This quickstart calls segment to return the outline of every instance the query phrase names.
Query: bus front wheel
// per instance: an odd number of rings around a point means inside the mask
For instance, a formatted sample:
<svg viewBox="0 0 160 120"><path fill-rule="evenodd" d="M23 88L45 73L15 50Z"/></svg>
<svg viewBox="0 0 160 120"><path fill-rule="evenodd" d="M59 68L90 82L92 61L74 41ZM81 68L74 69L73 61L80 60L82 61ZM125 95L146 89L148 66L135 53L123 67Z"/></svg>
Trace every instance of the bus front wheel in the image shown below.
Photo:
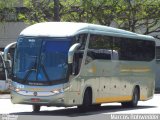
<svg viewBox="0 0 160 120"><path fill-rule="evenodd" d="M123 107L136 107L138 103L139 99L139 91L137 87L134 89L134 91L132 96L132 100L128 102L123 102L121 103Z"/></svg>
<svg viewBox="0 0 160 120"><path fill-rule="evenodd" d="M89 89L87 89L84 94L83 102L81 106L78 106L78 108L81 112L85 112L89 110L91 108L92 102L92 91Z"/></svg>
<svg viewBox="0 0 160 120"><path fill-rule="evenodd" d="M40 106L38 105L33 105L32 108L33 108L33 112L39 112L40 110Z"/></svg>

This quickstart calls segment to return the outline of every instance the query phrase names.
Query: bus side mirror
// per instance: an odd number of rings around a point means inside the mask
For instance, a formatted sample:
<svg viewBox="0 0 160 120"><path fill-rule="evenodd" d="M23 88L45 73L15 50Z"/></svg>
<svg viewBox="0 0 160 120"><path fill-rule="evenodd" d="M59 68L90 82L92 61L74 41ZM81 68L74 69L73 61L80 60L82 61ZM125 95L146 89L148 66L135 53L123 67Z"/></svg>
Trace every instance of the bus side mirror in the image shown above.
<svg viewBox="0 0 160 120"><path fill-rule="evenodd" d="M80 48L80 43L76 43L72 45L69 50L68 55L68 60L69 70L69 74L73 74L74 69L73 71L74 68L72 67L74 67L73 62L74 55L78 48L79 46Z"/></svg>
<svg viewBox="0 0 160 120"><path fill-rule="evenodd" d="M7 71L9 79L11 76L11 70L12 64L11 60L7 60L6 62L5 60L5 67Z"/></svg>
<svg viewBox="0 0 160 120"><path fill-rule="evenodd" d="M80 47L80 43L76 43L72 45L69 50L68 55L68 64L72 64L73 63L73 59L75 51L79 48L77 47Z"/></svg>

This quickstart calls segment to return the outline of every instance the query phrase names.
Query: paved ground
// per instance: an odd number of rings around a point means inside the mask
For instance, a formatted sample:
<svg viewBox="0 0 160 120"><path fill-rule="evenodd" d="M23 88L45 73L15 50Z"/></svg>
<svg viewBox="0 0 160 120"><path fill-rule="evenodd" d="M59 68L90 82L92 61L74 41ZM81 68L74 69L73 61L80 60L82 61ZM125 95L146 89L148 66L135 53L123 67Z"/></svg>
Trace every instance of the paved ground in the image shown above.
<svg viewBox="0 0 160 120"><path fill-rule="evenodd" d="M159 114L159 118L157 119L160 119L160 94L155 94L153 99L143 102L139 102L139 106L136 108L122 108L120 104L118 103L107 104L103 104L101 108L97 110L93 110L86 113L81 113L75 108L66 108L60 107L62 108L52 107L42 107L41 111L38 113L36 113L32 112L32 106L28 105L15 105L10 102L9 95L4 95L3 97L1 96L2 99L0 99L0 114L3 114L3 117L5 114L14 115L14 117L18 117L18 120L71 120L69 119L76 120L107 120L108 113L109 114ZM0 116L0 120L2 119L2 116ZM5 98L7 98L7 99L3 99Z"/></svg>
<svg viewBox="0 0 160 120"><path fill-rule="evenodd" d="M10 99L10 94L0 94L0 99Z"/></svg>

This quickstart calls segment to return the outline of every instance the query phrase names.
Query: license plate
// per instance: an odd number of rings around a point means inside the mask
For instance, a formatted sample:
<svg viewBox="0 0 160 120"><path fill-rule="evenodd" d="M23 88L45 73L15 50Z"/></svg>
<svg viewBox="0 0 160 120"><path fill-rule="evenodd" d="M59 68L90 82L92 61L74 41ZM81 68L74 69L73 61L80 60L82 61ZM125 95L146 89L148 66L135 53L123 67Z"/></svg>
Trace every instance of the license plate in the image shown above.
<svg viewBox="0 0 160 120"><path fill-rule="evenodd" d="M40 99L38 98L31 98L31 101L34 102L40 102Z"/></svg>

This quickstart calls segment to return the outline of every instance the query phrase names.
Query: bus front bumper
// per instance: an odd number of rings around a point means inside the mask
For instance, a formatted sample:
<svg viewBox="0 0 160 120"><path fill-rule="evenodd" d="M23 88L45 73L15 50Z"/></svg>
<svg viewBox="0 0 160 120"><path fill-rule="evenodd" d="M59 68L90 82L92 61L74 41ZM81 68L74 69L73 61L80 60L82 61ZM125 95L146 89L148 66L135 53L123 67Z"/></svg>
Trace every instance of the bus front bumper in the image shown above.
<svg viewBox="0 0 160 120"><path fill-rule="evenodd" d="M40 96L36 95L38 96L30 95L23 95L18 93L14 91L11 91L11 100L13 104L27 104L34 105L49 106L66 106L65 104L64 97L64 93L55 94L55 95L44 96Z"/></svg>

